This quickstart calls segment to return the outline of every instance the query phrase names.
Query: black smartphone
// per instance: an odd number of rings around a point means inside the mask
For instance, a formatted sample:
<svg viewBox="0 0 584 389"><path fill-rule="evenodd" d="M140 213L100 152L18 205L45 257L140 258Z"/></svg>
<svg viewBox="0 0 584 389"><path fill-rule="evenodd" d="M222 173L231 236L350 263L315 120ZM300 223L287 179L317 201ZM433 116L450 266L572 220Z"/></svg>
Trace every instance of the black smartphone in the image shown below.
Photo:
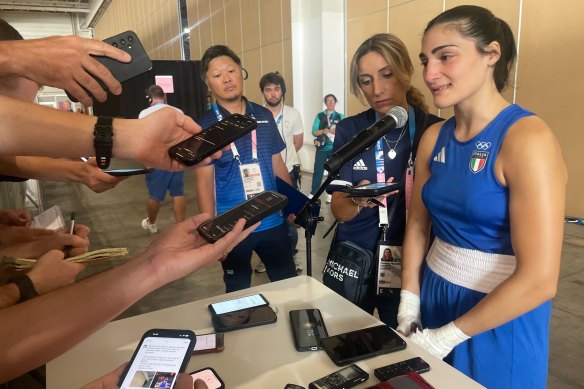
<svg viewBox="0 0 584 389"><path fill-rule="evenodd" d="M217 315L249 308L264 306L268 306L269 303L265 297L261 294L255 294L232 299L226 300L215 303L209 304L208 307L212 315Z"/></svg>
<svg viewBox="0 0 584 389"><path fill-rule="evenodd" d="M305 387L299 385L293 384L289 384L291 383L287 384L284 388L285 389L305 389Z"/></svg>
<svg viewBox="0 0 584 389"><path fill-rule="evenodd" d="M401 185L400 183L394 182L390 183L387 182L383 183L375 183L352 187L346 187L341 190L347 193L347 197L377 197L390 192L400 189Z"/></svg>
<svg viewBox="0 0 584 389"><path fill-rule="evenodd" d="M418 373L411 371L398 376L392 378L388 380L366 388L367 389L436 389L428 382Z"/></svg>
<svg viewBox="0 0 584 389"><path fill-rule="evenodd" d="M184 372L189 362L196 340L194 332L189 330L167 329L151 329L143 335L129 362L120 378L118 385L121 389L137 387L160 387L173 388L178 373Z"/></svg>
<svg viewBox="0 0 584 389"><path fill-rule="evenodd" d="M322 339L321 344L323 348L331 359L336 365L340 366L360 360L400 350L406 348L406 342L387 325L380 325L337 335Z"/></svg>
<svg viewBox="0 0 584 389"><path fill-rule="evenodd" d="M319 379L310 383L309 385L309 389L346 389L357 385L362 382L366 381L369 377L369 374L355 364L351 365Z"/></svg>
<svg viewBox="0 0 584 389"><path fill-rule="evenodd" d="M113 176L126 176L139 175L148 173L151 169L146 167L142 164L134 160L121 158L112 158L109 167L103 171Z"/></svg>
<svg viewBox="0 0 584 389"><path fill-rule="evenodd" d="M236 206L230 210L207 221L198 227L199 234L208 241L213 243L232 230L238 220L243 217L246 221L245 228L247 228L273 213L278 211L284 208L288 202L287 197L279 193L272 191L264 191L252 198Z"/></svg>
<svg viewBox="0 0 584 389"><path fill-rule="evenodd" d="M211 333L209 334L202 334L196 336L196 343L192 353L192 355L209 353L216 352L220 352L224 350L224 333Z"/></svg>
<svg viewBox="0 0 584 389"><path fill-rule="evenodd" d="M107 43L130 54L132 58L129 63L124 63L105 56L96 56L92 55L95 59L104 65L120 83L126 81L142 74L152 69L152 63L138 37L134 31L127 31L103 40ZM99 84L107 91L109 90L100 79L96 78ZM79 101L67 92L68 97L75 102Z"/></svg>
<svg viewBox="0 0 584 389"><path fill-rule="evenodd" d="M225 332L252 327L257 326L274 323L277 321L277 316L273 309L269 306L258 306L260 307L249 308L240 310L211 316L212 323L216 331L221 332Z"/></svg>
<svg viewBox="0 0 584 389"><path fill-rule="evenodd" d="M170 157L187 166L191 166L200 162L214 153L222 149L251 131L257 127L257 121L240 114L233 114L216 123L207 129L171 147L168 152Z"/></svg>
<svg viewBox="0 0 584 389"><path fill-rule="evenodd" d="M214 369L210 367L205 367L207 368L200 369L196 371L189 373L193 379L193 384L196 379L200 379L206 383L208 389L224 389L225 385L223 381Z"/></svg>
<svg viewBox="0 0 584 389"><path fill-rule="evenodd" d="M297 351L315 351L321 349L320 340L329 336L319 309L302 309L300 310L291 310L289 314L293 337L295 346Z"/></svg>
<svg viewBox="0 0 584 389"><path fill-rule="evenodd" d="M378 368L374 370L374 375L381 381L386 381L392 378L397 376L402 375L408 372L413 371L417 373L421 373L426 372L430 370L430 365L420 357L417 357L402 361Z"/></svg>

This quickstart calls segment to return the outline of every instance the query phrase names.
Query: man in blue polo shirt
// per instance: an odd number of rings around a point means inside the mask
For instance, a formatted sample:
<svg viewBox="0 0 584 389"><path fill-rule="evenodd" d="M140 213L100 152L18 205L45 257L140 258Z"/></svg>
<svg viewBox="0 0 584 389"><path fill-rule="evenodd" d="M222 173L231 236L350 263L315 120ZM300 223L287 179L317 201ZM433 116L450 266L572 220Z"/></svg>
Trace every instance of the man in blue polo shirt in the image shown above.
<svg viewBox="0 0 584 389"><path fill-rule="evenodd" d="M224 151L222 157L208 166L195 169L197 200L200 211L213 215L223 213L264 190L276 190L276 176L291 184L290 176L280 153L285 147L271 112L265 108L247 100L242 94L243 88L243 76L240 59L231 49L222 45L216 45L207 49L201 60L201 74L216 102L211 109L197 121L203 128L207 128L231 114L240 113L257 120L258 128L251 133L235 141L228 150ZM248 288L251 282L252 267L250 263L254 250L266 266L268 277L273 281L285 279L296 275L286 222L281 213L275 213L262 220L261 224L254 232L231 251L222 263L227 292Z"/></svg>

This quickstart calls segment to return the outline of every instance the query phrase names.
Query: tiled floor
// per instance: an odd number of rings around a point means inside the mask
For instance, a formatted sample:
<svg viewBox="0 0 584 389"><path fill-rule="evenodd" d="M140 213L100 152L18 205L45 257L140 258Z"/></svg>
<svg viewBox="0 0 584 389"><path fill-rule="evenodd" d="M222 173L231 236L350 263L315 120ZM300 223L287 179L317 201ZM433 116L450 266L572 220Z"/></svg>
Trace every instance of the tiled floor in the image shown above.
<svg viewBox="0 0 584 389"><path fill-rule="evenodd" d="M145 216L147 193L142 176L130 178L111 191L97 195L81 185L60 183L45 183L45 208L59 203L65 214L76 210L78 222L92 227L91 248L114 247L128 247L131 254L136 254L148 245L153 236L141 228L140 223ZM566 224L564 239L561 277L557 296L553 302L554 311L551 326L550 359L548 388L584 388L584 335L582 331L584 316L584 226ZM127 317L223 293L224 289L221 267L217 264L161 288L129 308L121 317ZM329 206L323 204L322 211L325 221L319 224L316 236L312 239L313 276L320 280L324 259L329 247L331 236L323 240L322 236L332 222ZM194 215L196 211L192 173L186 173L186 194L188 201L187 215ZM173 223L171 204L169 199L160 212L158 223L159 230L163 230ZM300 230L299 255L306 271L306 254L303 230ZM263 274L252 274L253 285L268 282L267 275ZM83 277L107 268L112 265L99 265L85 271ZM303 186L305 192L310 186L310 175L305 175ZM21 386L15 385L11 387L33 388L32 384L26 383Z"/></svg>

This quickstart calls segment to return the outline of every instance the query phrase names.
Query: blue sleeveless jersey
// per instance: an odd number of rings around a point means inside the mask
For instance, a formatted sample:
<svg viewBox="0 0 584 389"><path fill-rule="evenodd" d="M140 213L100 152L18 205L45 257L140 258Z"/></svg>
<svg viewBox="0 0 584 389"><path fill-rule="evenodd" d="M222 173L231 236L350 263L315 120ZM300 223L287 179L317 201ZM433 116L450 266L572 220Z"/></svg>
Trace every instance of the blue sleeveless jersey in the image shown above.
<svg viewBox="0 0 584 389"><path fill-rule="evenodd" d="M431 175L422 190L422 199L431 216L433 229L436 235L444 241L459 247L478 250L490 253L514 255L511 243L509 213L509 192L496 178L494 168L502 143L510 127L518 120L534 114L516 105L510 105L500 112L492 122L473 138L464 142L458 141L453 134L456 124L454 116L442 126L429 162Z"/></svg>

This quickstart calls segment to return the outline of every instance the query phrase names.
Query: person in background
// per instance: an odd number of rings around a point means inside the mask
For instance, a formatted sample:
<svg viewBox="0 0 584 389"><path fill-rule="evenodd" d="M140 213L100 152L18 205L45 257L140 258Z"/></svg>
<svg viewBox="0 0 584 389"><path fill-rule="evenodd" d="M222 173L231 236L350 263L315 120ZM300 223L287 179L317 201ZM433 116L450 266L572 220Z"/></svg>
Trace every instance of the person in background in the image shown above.
<svg viewBox="0 0 584 389"><path fill-rule="evenodd" d="M146 175L145 179L149 195L147 202L147 209L148 217L142 220L141 227L152 234L157 232L158 228L156 224L156 219L162 203L165 199L167 191L173 199L173 211L176 224L177 223L184 221L186 213L186 199L184 195L184 171L173 172L157 169L151 169ZM139 118L143 118L161 109L169 107L183 113L180 109L167 105L165 93L161 87L157 85L152 85L147 89L146 96L150 106L140 112Z"/></svg>
<svg viewBox="0 0 584 389"><path fill-rule="evenodd" d="M200 211L214 215L223 213L250 198L266 190L276 190L276 176L291 185L291 179L280 152L286 148L271 112L265 108L247 100L243 95L243 76L240 58L229 48L223 45L217 45L207 48L201 60L201 74L216 102L211 111L207 111L199 120L200 126L207 128L231 114L239 113L258 121L257 129L235 141L228 150L223 152L223 156L209 165L195 170L197 200ZM248 288L251 283L251 258L254 250L266 266L268 277L273 281L289 278L296 275L287 225L282 215L280 211L263 219L258 229L235 248L222 264L227 292ZM244 177L244 169L248 169L249 177Z"/></svg>
<svg viewBox="0 0 584 389"><path fill-rule="evenodd" d="M348 162L340 171L340 179L351 183L356 186L370 183L395 181L402 183L402 188L397 195L388 198L384 208L366 198L347 198L343 192L333 192L331 210L339 225L335 240L340 241L350 241L376 254L386 245L401 246L405 230L407 201L403 193L408 191L406 187L412 185L408 177L413 178L412 165L416 158L418 142L426 128L442 119L429 113L423 94L410 84L414 70L407 48L401 40L393 34L375 34L363 42L354 54L350 68L350 91L362 101L370 106L368 110L340 121L334 143L333 152L344 146L358 133L384 117L390 108L399 106L408 111L408 121L403 127L394 129L379 140L377 144ZM360 307L371 314L377 309L380 319L393 328L397 327L396 317L400 299L399 290L394 288L386 295L379 295L373 286ZM392 220L388 220L392 201L398 201ZM380 224L386 229L384 237L381 236Z"/></svg>
<svg viewBox="0 0 584 389"><path fill-rule="evenodd" d="M286 92L286 87L285 80L279 72L272 72L264 75L260 80L259 85L265 101L264 107L271 111L281 136L285 143L285 149L280 153L286 165L293 186L298 189L300 178L300 161L298 155L298 151L302 148L304 136L304 129L300 113L294 108L284 104ZM297 228L290 222L288 226L294 260L297 272L302 272L302 267L299 260L296 255L298 252L297 248L298 236ZM260 261L254 270L260 274L266 271L265 265Z"/></svg>
<svg viewBox="0 0 584 389"><path fill-rule="evenodd" d="M322 183L324 172L324 164L332 154L333 144L335 138L336 128L337 124L343 119L343 115L335 110L337 99L333 94L327 94L324 98L324 103L327 107L324 111L317 114L314 120L312 128L312 133L315 137L314 142L316 149L313 172L312 188L309 197L311 198L315 194ZM331 202L331 195L327 193L326 200L327 204Z"/></svg>
<svg viewBox="0 0 584 389"><path fill-rule="evenodd" d="M551 300L557 289L561 258L567 173L558 142L550 128L534 114L505 100L501 93L506 86L516 54L514 38L509 25L484 8L476 6L459 6L446 11L429 22L423 35L420 57L425 81L438 108L454 107L454 116L444 123L430 127L421 140L416 167L416 177L404 244L402 293L398 318L400 331L422 347L488 388L546 388ZM436 237L426 256L430 226Z"/></svg>

